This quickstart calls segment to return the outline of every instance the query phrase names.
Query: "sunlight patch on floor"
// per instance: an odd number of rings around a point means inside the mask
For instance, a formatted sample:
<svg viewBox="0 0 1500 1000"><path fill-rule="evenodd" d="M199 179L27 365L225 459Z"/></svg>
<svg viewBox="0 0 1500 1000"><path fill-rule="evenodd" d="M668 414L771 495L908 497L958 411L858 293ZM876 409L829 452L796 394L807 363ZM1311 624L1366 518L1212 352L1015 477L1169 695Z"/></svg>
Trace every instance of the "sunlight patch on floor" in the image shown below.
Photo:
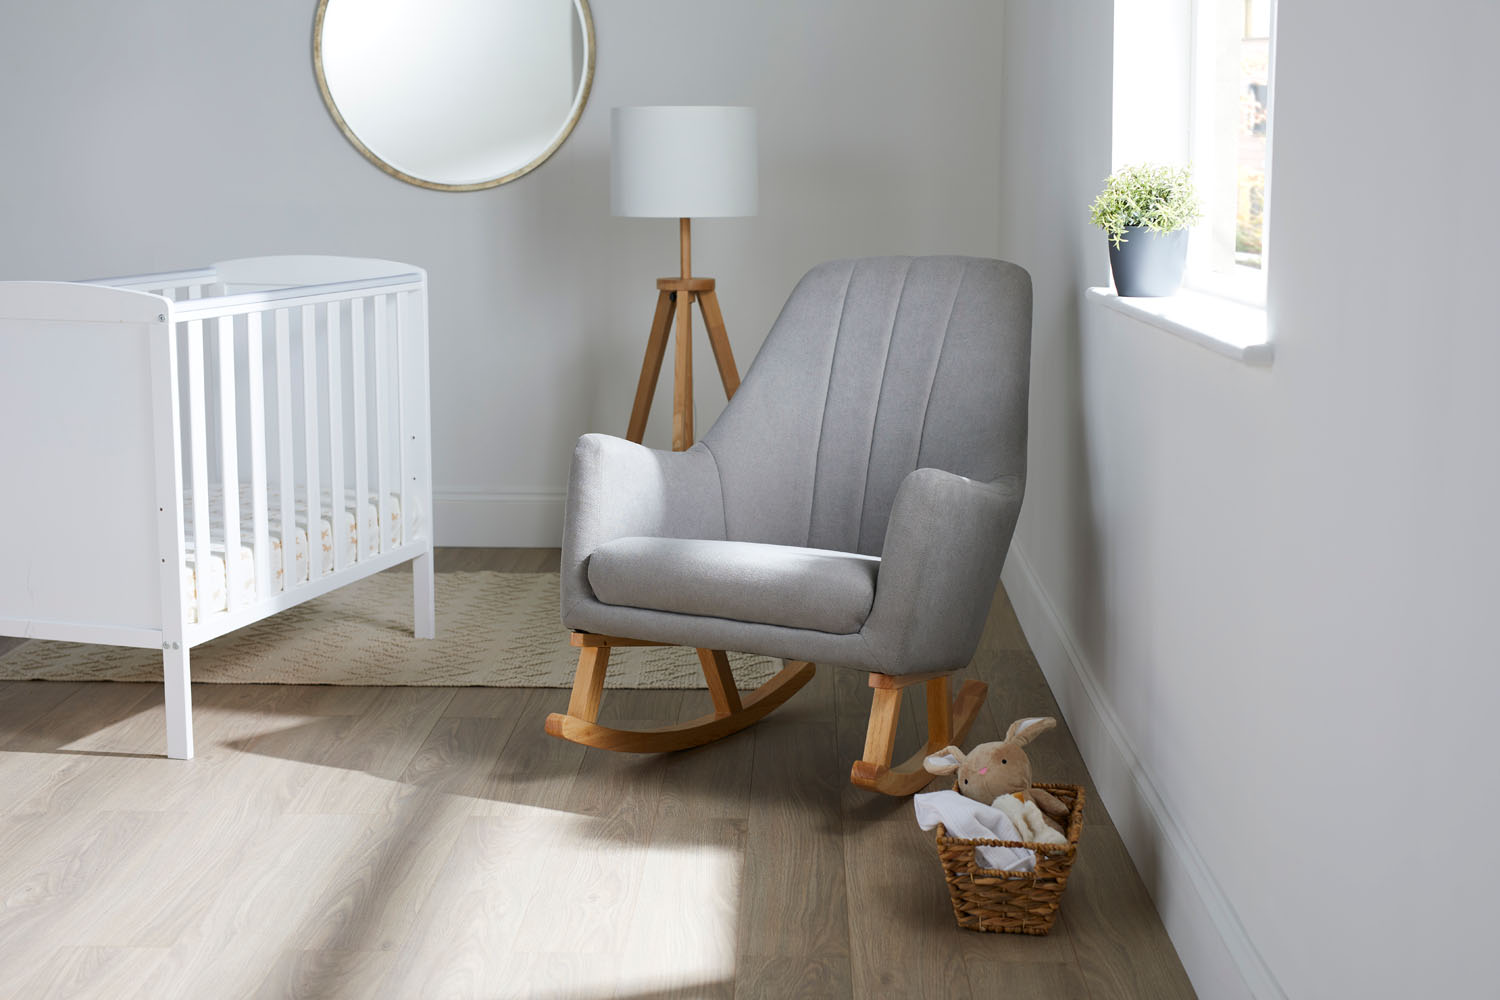
<svg viewBox="0 0 1500 1000"><path fill-rule="evenodd" d="M534 957L533 968L553 959L555 980L544 985L531 978L539 996L577 996L602 991L607 995L629 996L733 981L743 856L737 844L641 842L600 819L552 812L548 818L551 843L544 861L544 873L528 905L514 950Z"/></svg>

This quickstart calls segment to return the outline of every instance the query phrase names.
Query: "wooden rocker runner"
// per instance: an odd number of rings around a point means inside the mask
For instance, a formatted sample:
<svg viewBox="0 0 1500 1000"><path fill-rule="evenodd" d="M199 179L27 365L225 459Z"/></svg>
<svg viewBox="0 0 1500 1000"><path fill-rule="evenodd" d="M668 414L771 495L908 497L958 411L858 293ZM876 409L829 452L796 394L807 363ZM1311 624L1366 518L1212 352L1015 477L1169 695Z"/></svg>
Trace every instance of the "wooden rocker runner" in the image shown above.
<svg viewBox="0 0 1500 1000"><path fill-rule="evenodd" d="M796 693L814 674L814 663L793 660L742 701L731 673L726 653L721 650L697 649L715 711L684 723L645 730L623 730L596 724L611 647L619 646L655 646L663 643L574 632L570 643L580 649L579 664L567 712L548 715L545 730L553 736L595 748L634 753L669 752L699 746L739 731L766 716ZM852 766L852 783L885 794L904 796L920 790L933 778L922 766L926 756L964 740L984 700L987 685L977 680L967 681L950 707L948 698L949 674L904 677L870 674L874 695L863 757ZM918 751L897 768L890 767L904 687L923 682L927 688L928 739Z"/></svg>
<svg viewBox="0 0 1500 1000"><path fill-rule="evenodd" d="M572 644L581 648L577 673L567 713L548 715L545 728L551 735L597 748L636 753L668 752L698 746L736 732L759 720L787 700L813 676L814 665L803 661L792 661L742 702L724 650L697 650L714 708L712 713L681 724L640 731L615 729L596 724L610 650L614 645L648 646L664 644L573 632Z"/></svg>
<svg viewBox="0 0 1500 1000"><path fill-rule="evenodd" d="M1022 269L999 261L941 257L838 261L817 267L801 280L737 392L703 439L682 451L662 452L607 435L584 435L574 452L564 529L560 607L580 659L567 711L546 717L548 733L586 746L641 754L674 751L709 743L762 719L808 682L817 662L867 671L873 698L863 754L850 768L853 784L890 795L909 795L929 783L924 757L965 739L986 695L985 684L968 679L952 697L951 676L970 662L978 643L1021 505L1024 482L1030 323L1030 280ZM685 723L633 731L600 725L597 718L612 647L683 645L697 648L714 711ZM927 730L923 745L904 762L892 765L903 691L918 683L926 686ZM725 649L781 658L785 667L743 698L731 674Z"/></svg>

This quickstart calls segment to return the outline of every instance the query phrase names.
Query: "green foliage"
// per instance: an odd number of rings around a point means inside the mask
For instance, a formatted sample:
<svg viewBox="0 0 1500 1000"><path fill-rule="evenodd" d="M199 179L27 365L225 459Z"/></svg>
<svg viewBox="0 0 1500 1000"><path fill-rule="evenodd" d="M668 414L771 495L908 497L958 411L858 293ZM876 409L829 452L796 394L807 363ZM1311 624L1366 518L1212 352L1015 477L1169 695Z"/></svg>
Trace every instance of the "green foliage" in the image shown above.
<svg viewBox="0 0 1500 1000"><path fill-rule="evenodd" d="M1259 258L1263 251L1262 238L1264 227L1265 180L1264 172L1243 164L1238 171L1236 253L1253 259L1242 259L1238 262L1255 267L1260 267Z"/></svg>
<svg viewBox="0 0 1500 1000"><path fill-rule="evenodd" d="M1090 207L1090 222L1104 229L1116 248L1126 241L1125 229L1142 225L1153 232L1166 233L1189 226L1200 217L1200 205L1192 184L1189 168L1143 164L1121 168L1108 178L1104 189Z"/></svg>

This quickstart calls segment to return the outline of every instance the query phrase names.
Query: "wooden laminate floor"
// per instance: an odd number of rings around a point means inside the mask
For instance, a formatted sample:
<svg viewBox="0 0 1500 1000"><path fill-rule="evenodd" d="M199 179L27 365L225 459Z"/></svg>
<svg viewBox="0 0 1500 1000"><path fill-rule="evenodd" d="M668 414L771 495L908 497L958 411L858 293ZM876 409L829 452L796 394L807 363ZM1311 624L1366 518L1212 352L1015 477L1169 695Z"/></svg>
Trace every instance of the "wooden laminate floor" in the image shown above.
<svg viewBox="0 0 1500 1000"><path fill-rule="evenodd" d="M1086 828L1057 927L1044 939L958 930L930 837L916 829L909 802L865 793L846 780L862 745L870 694L863 673L822 668L807 688L764 722L711 746L673 755L646 758L588 750L545 736L541 719L568 702L563 690L242 686L194 685L198 756L190 762L164 760L160 687L151 684L0 683L0 998L126 998L718 997L1173 998L1193 996L1178 958L1064 727L1044 737L1032 753L1037 778L1084 783L1090 795ZM996 739L1013 718L1057 711L1001 592L974 667L991 690L970 742ZM673 721L707 710L706 692L609 691L600 719ZM440 550L438 569L555 570L556 550ZM921 699L907 708L898 754L914 743Z"/></svg>

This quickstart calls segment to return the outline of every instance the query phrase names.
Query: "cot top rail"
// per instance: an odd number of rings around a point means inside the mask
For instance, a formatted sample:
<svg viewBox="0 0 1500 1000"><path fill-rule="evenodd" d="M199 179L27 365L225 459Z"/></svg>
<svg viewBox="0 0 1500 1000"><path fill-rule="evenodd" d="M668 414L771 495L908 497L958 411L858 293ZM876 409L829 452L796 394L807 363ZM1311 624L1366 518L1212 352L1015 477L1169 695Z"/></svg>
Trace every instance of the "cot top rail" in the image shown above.
<svg viewBox="0 0 1500 1000"><path fill-rule="evenodd" d="M266 289L307 286L357 280L394 277L415 272L422 273L422 269L410 264L383 259L346 257L323 255L277 255L254 258L244 258L217 262L214 266L219 282L236 289Z"/></svg>
<svg viewBox="0 0 1500 1000"><path fill-rule="evenodd" d="M85 279L77 283L83 284L102 285L125 289L178 287L214 281L216 277L216 270L211 267L199 268L140 275Z"/></svg>
<svg viewBox="0 0 1500 1000"><path fill-rule="evenodd" d="M89 279L80 284L153 292L165 289L170 300L172 288L194 288L193 311L200 314L191 318L227 314L223 312L202 313L209 301L232 309L227 315L249 310L233 307L273 301L288 305L299 303L283 299L240 299L243 295L295 292L311 295L324 294L331 296L361 290L354 282L368 282L364 287L387 286L396 291L425 280L425 272L419 267L391 260L325 255L279 255L219 261L211 266L139 275ZM188 304L185 300L175 312L181 317Z"/></svg>
<svg viewBox="0 0 1500 1000"><path fill-rule="evenodd" d="M324 302L351 297L354 292L377 289L383 293L421 289L422 274L413 272L385 277L274 289L177 302L172 304L173 320L180 321L229 316L262 311L272 308L287 308Z"/></svg>
<svg viewBox="0 0 1500 1000"><path fill-rule="evenodd" d="M0 314L8 318L67 319L107 322L184 322L320 304L380 294L423 290L426 272L418 267L387 260L328 256L290 255L224 261L209 267L76 282L0 282ZM213 294L173 301L172 290L185 287Z"/></svg>

